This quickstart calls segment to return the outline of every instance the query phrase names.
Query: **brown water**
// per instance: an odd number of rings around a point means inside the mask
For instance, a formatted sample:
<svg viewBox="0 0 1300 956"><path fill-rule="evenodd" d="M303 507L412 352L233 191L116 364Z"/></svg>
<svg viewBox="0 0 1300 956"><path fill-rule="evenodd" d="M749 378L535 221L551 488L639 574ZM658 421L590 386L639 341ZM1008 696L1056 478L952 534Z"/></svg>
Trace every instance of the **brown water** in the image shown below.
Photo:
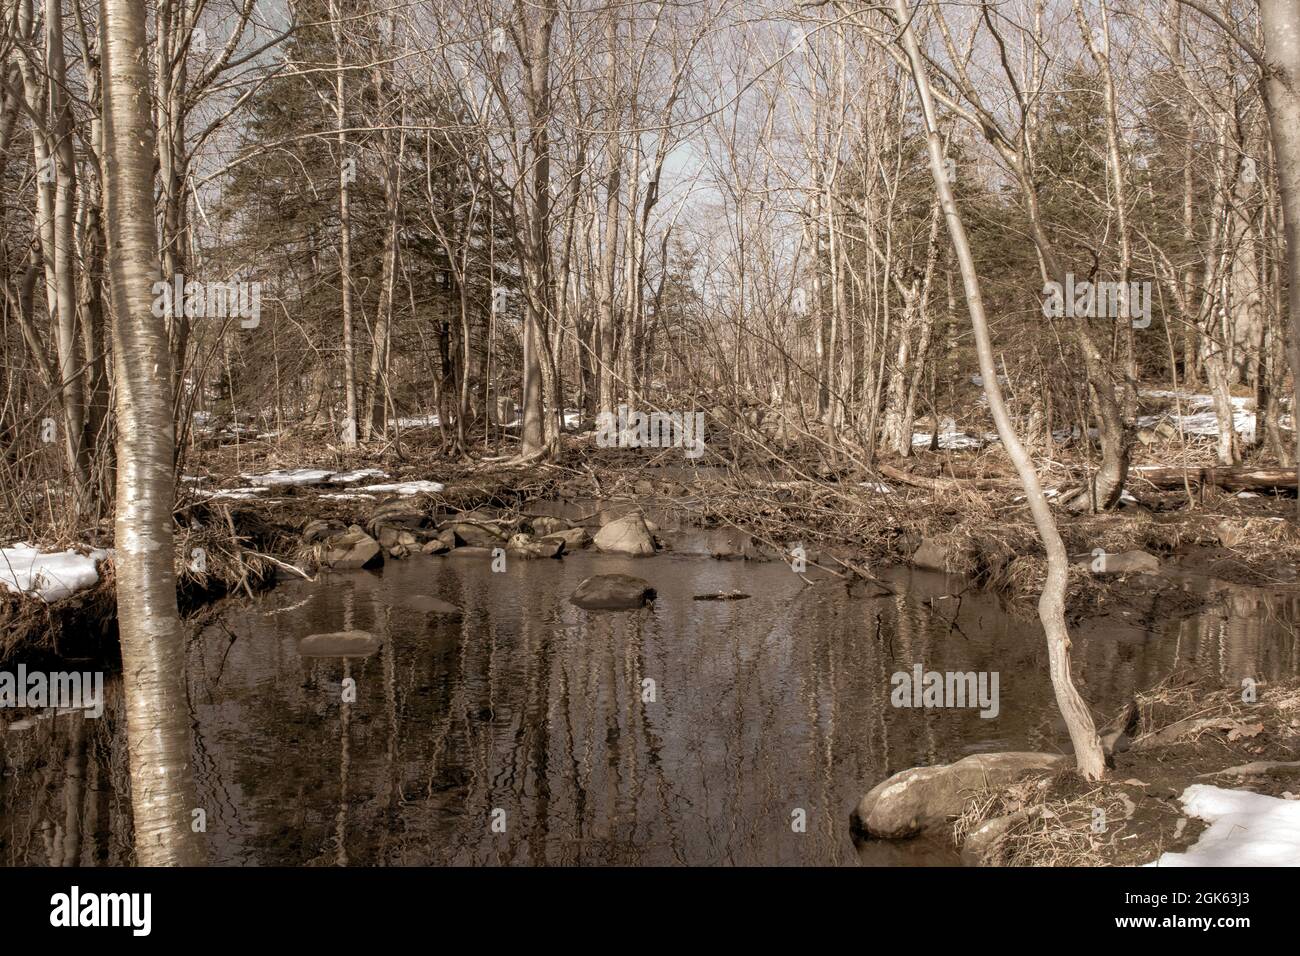
<svg viewBox="0 0 1300 956"><path fill-rule="evenodd" d="M882 597L829 580L810 587L782 563L726 562L680 552L700 551L698 536L678 535L679 552L636 561L582 552L557 561L510 561L504 574L470 559L412 558L375 573L325 574L317 583L289 582L255 602L231 607L191 643L190 668L200 802L214 862L239 865L574 864L920 864L952 861L944 851L918 843L853 845L849 815L863 792L893 771L983 751L1065 747L1046 676L1046 654L1038 629L1004 614L996 599L938 575L883 571L899 593ZM100 721L67 714L0 734L0 863L42 865L63 857L87 864L128 862L131 836L120 693ZM1075 630L1082 691L1104 715L1182 665L1228 684L1295 674L1300 667L1294 623L1300 616L1296 597L1234 589L1212 610L1191 618L1138 625L1132 608ZM890 707L891 675L920 663L929 671L999 671L1000 713L985 720L973 709L907 709ZM612 572L636 573L659 590L654 607L634 612L585 612L566 598L585 575ZM302 658L296 642L307 634L356 628L371 631L384 641L378 654L354 660ZM431 619L410 605L424 594L461 606L461 620ZM752 595L747 601L695 601L696 594L736 590ZM344 702L344 679L355 680L355 702Z"/></svg>

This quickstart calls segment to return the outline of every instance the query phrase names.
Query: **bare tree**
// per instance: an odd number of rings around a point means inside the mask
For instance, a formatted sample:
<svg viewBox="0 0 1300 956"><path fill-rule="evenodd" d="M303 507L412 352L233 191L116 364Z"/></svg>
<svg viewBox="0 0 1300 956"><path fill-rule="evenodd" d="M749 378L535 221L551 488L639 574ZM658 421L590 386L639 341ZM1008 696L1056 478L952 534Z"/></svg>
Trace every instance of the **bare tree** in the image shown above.
<svg viewBox="0 0 1300 956"><path fill-rule="evenodd" d="M105 0L100 20L104 70L103 95L109 281L114 313L113 335L118 427L117 515L115 528L117 600L126 705L137 862L144 865L194 865L203 861L203 847L191 824L196 807L185 664L185 645L177 607L173 541L174 449L170 355L162 317L153 314L153 284L158 278L153 178L154 132L151 120L144 0Z"/></svg>
<svg viewBox="0 0 1300 956"><path fill-rule="evenodd" d="M1011 424L998 379L978 275L962 219L947 178L942 145L925 60L920 53L907 0L894 0L895 22L917 86L925 122L930 168L959 266L975 338L984 388L999 436L1020 478L1038 534L1047 552L1048 575L1037 607L1046 635L1053 688L1073 744L1078 771L1087 780L1098 780L1105 774L1104 755L1090 710L1074 686L1069 653L1071 644L1065 621L1065 600L1069 559L1032 461Z"/></svg>

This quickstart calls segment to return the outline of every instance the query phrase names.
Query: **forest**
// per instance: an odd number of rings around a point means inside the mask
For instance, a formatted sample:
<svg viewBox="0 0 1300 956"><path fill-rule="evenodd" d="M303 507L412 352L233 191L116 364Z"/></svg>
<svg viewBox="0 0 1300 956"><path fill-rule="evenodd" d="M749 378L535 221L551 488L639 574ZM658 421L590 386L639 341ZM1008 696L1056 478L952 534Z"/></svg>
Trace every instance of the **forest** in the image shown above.
<svg viewBox="0 0 1300 956"><path fill-rule="evenodd" d="M1300 431L1300 0L0 0L0 859L6 866L385 865L1294 865L1300 862L1300 721Z"/></svg>

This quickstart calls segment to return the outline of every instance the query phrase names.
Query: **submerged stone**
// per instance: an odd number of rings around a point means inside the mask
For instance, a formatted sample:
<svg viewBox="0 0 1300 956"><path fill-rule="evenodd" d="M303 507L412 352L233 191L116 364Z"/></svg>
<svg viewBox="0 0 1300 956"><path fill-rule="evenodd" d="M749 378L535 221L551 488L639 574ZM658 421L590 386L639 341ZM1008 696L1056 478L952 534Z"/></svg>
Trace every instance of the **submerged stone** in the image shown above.
<svg viewBox="0 0 1300 956"><path fill-rule="evenodd" d="M450 603L427 595L412 595L403 602L409 607L421 613L450 617L460 617L462 613L461 609Z"/></svg>
<svg viewBox="0 0 1300 956"><path fill-rule="evenodd" d="M299 640L298 649L301 656L311 658L325 658L338 657L359 658L371 656L381 647L381 641L375 636L366 631L352 630L310 635Z"/></svg>
<svg viewBox="0 0 1300 956"><path fill-rule="evenodd" d="M603 574L589 577L582 581L571 597L573 605L586 609L622 610L639 608L655 599L655 591L646 581L630 575L620 574Z"/></svg>

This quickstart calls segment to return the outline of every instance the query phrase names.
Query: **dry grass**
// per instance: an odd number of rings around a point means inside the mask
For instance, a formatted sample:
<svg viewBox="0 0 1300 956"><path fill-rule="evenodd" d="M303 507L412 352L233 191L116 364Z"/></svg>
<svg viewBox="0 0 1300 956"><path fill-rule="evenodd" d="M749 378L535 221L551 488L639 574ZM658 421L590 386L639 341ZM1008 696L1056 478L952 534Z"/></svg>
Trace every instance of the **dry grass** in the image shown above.
<svg viewBox="0 0 1300 956"><path fill-rule="evenodd" d="M974 793L951 831L958 847L982 824L1014 813L1025 817L1009 828L986 862L990 865L1037 866L1087 866L1128 865L1151 861L1166 849L1190 842L1202 826L1196 820L1179 825L1183 815L1173 796L1192 783L1212 782L1216 771L1262 756L1293 760L1300 720L1300 679L1278 685L1259 685L1257 703L1243 703L1241 689L1213 687L1175 675L1134 699L1139 711L1133 750L1116 755L1117 767L1099 784L1087 784L1072 774L1026 779L1010 787ZM1279 790L1285 783L1252 778L1252 788Z"/></svg>

